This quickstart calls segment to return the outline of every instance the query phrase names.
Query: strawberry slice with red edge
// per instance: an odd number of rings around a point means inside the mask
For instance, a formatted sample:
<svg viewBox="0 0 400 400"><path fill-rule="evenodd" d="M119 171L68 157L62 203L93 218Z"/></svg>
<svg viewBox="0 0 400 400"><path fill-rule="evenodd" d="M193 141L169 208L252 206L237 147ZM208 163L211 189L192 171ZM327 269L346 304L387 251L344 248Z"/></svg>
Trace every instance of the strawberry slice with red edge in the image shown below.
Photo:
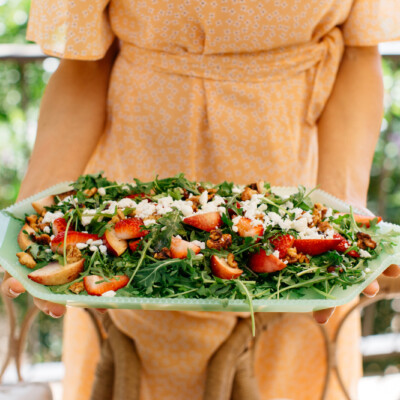
<svg viewBox="0 0 400 400"><path fill-rule="evenodd" d="M197 254L201 251L200 247L192 243L179 238L173 237L171 239L171 244L170 249L172 258L177 258L182 259L186 258L188 253L188 249L190 249L196 254Z"/></svg>
<svg viewBox="0 0 400 400"><path fill-rule="evenodd" d="M249 263L250 268L255 272L260 273L270 273L274 272L279 271L287 267L288 265L272 254L267 255L265 249L261 249L258 253L253 254L250 258Z"/></svg>
<svg viewBox="0 0 400 400"><path fill-rule="evenodd" d="M64 246L64 239L66 241L66 245L75 245L79 243L86 243L90 239L94 240L99 240L99 236L95 234L91 234L73 231L64 232L66 231L58 233L51 242L51 248L54 253L56 252L62 255ZM66 239L65 238L66 235Z"/></svg>
<svg viewBox="0 0 400 400"><path fill-rule="evenodd" d="M67 225L67 221L62 217L54 220L52 224L52 228L54 235L57 235L58 233L66 231Z"/></svg>
<svg viewBox="0 0 400 400"><path fill-rule="evenodd" d="M288 234L284 234L286 235L278 236L280 237L270 239L271 244L274 246L274 249L279 251L279 255L281 259L285 257L289 248L293 246L295 239L292 235Z"/></svg>
<svg viewBox="0 0 400 400"><path fill-rule="evenodd" d="M293 246L300 252L306 254L313 256L322 254L332 250L336 250L337 247L342 240L343 239L337 238L332 239L295 239Z"/></svg>
<svg viewBox="0 0 400 400"><path fill-rule="evenodd" d="M243 272L243 270L229 266L228 262L223 258L219 257L215 255L211 255L211 268L214 275L222 279L228 279L226 280L237 279Z"/></svg>
<svg viewBox="0 0 400 400"><path fill-rule="evenodd" d="M251 220L248 218L242 217L236 226L237 226L239 236L243 237L247 237L262 236L264 231L263 227L260 223L260 225L253 225Z"/></svg>
<svg viewBox="0 0 400 400"><path fill-rule="evenodd" d="M117 275L110 279L106 280L102 277L95 275L91 275L84 277L83 281L85 289L89 295L101 296L104 293L110 291L116 291L126 286L129 281L129 277L126 275Z"/></svg>
<svg viewBox="0 0 400 400"><path fill-rule="evenodd" d="M140 247L141 243L141 239L137 240L134 240L129 242L129 247L132 252L133 252L137 251Z"/></svg>
<svg viewBox="0 0 400 400"><path fill-rule="evenodd" d="M134 217L130 218L124 219L116 223L114 228L116 236L120 239L131 239L140 238L146 236L150 231L143 229L144 223L141 218Z"/></svg>
<svg viewBox="0 0 400 400"><path fill-rule="evenodd" d="M138 193L136 194L132 194L125 196L125 197L133 199L135 199L139 197L144 198L146 197L146 194L144 193Z"/></svg>
<svg viewBox="0 0 400 400"><path fill-rule="evenodd" d="M222 219L218 211L214 212L210 212L202 214L199 214L184 218L183 221L186 224L195 227L195 228L209 232L222 226Z"/></svg>
<svg viewBox="0 0 400 400"><path fill-rule="evenodd" d="M344 254L351 245L348 240L341 235L337 233L335 233L334 236L334 238L338 238L342 240L341 241L337 246L335 250ZM353 250L351 250L349 251L345 254L355 258L359 258L361 256L360 255L357 251Z"/></svg>

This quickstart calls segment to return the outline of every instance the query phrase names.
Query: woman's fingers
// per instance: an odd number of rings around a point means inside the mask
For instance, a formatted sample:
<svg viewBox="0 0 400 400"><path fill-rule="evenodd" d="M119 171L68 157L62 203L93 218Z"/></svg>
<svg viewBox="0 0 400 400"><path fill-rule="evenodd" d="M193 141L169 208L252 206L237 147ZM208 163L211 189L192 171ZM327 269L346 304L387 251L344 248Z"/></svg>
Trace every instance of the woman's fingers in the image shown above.
<svg viewBox="0 0 400 400"><path fill-rule="evenodd" d="M391 264L382 274L388 277L396 278L400 276L400 266L395 264Z"/></svg>
<svg viewBox="0 0 400 400"><path fill-rule="evenodd" d="M333 314L335 310L335 306L334 308L329 308L321 310L315 311L313 313L313 317L317 323L322 324L323 324L327 323L329 319Z"/></svg>
<svg viewBox="0 0 400 400"><path fill-rule="evenodd" d="M1 284L1 289L3 293L7 296L11 298L15 298L19 296L21 293L25 292L25 288L23 286L19 281L12 277L6 272L4 275L3 281Z"/></svg>
<svg viewBox="0 0 400 400"><path fill-rule="evenodd" d="M64 315L66 311L66 307L62 305L54 303L52 303L48 301L36 298L34 298L34 303L41 311L50 316L54 318L59 318Z"/></svg>
<svg viewBox="0 0 400 400"><path fill-rule="evenodd" d="M363 294L368 297L374 297L379 291L379 285L378 281L375 280L363 290Z"/></svg>

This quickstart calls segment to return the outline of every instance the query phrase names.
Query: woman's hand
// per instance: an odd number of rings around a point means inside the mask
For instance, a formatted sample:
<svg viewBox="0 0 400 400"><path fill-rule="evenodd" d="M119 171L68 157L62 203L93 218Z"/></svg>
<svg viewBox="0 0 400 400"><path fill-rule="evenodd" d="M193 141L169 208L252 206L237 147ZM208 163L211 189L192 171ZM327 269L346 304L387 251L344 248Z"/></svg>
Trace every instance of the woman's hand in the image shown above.
<svg viewBox="0 0 400 400"><path fill-rule="evenodd" d="M52 76L46 88L41 104L38 125L37 137L27 172L21 186L19 200L27 197L54 184L65 181L74 180L83 173L104 129L106 118L106 103L109 80L112 66L118 50L118 43L115 42L103 59L95 61L62 60L57 70ZM26 291L22 284L6 273L2 282L1 289L6 296L13 298ZM47 314L55 318L60 317L65 313L65 306L34 298L34 302L38 308Z"/></svg>

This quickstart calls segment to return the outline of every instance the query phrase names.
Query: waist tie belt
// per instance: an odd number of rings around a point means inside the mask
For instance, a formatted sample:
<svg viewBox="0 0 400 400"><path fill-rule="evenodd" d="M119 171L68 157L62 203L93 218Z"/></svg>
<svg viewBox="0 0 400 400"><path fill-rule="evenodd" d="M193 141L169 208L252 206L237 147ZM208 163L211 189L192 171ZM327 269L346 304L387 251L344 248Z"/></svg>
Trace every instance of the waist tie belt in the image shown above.
<svg viewBox="0 0 400 400"><path fill-rule="evenodd" d="M284 80L299 73L316 68L313 76L313 81L309 82L312 87L309 106L306 117L306 121L311 124L315 123L323 109L332 89L343 52L344 46L342 34L339 28L334 28L319 41L266 51L249 53L211 54L201 54L187 53L175 54L138 47L128 42L122 42L121 56L134 66L159 72L220 81L245 82L264 82Z"/></svg>

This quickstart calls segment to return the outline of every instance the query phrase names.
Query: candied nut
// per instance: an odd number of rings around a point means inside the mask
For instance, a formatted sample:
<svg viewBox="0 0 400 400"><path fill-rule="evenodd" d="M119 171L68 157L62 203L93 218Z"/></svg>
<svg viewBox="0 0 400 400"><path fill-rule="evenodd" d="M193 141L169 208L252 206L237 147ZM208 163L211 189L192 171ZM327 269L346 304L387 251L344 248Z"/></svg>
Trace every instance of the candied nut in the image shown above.
<svg viewBox="0 0 400 400"><path fill-rule="evenodd" d="M159 260L163 260L168 258L172 258L171 255L170 249L166 248L161 248L163 249L159 252L154 254L154 258Z"/></svg>
<svg viewBox="0 0 400 400"><path fill-rule="evenodd" d="M210 234L209 238L206 243L207 247L213 249L220 250L229 248L232 243L232 236L229 234L224 234L219 230L214 230L210 232Z"/></svg>
<svg viewBox="0 0 400 400"><path fill-rule="evenodd" d="M328 230L328 229L332 229L332 227L329 223L328 221L322 221L318 223L318 227L317 225L319 231L324 232Z"/></svg>
<svg viewBox="0 0 400 400"><path fill-rule="evenodd" d="M39 236L37 236L35 237L35 241L37 244L44 245L48 245L51 241L51 239L49 235L47 234L43 234Z"/></svg>
<svg viewBox="0 0 400 400"><path fill-rule="evenodd" d="M189 198L189 193L184 187L183 190L183 198L186 200L190 199Z"/></svg>
<svg viewBox="0 0 400 400"><path fill-rule="evenodd" d="M297 263L295 262L305 263L309 263L309 260L307 256L302 253L297 253L297 249L293 247L292 247L288 249L287 254L284 259L285 262L286 260L288 264Z"/></svg>
<svg viewBox="0 0 400 400"><path fill-rule="evenodd" d="M112 223L116 224L116 223L120 221L120 219L118 215L116 215L112 217L111 222Z"/></svg>
<svg viewBox="0 0 400 400"><path fill-rule="evenodd" d="M215 241L219 240L222 236L222 232L219 230L212 230L210 233L209 238L214 241Z"/></svg>
<svg viewBox="0 0 400 400"><path fill-rule="evenodd" d="M32 269L33 268L36 266L36 262L32 256L28 253L24 252L20 252L16 254L19 260L20 264Z"/></svg>
<svg viewBox="0 0 400 400"><path fill-rule="evenodd" d="M206 189L200 185L197 187L197 190L201 193L203 193Z"/></svg>
<svg viewBox="0 0 400 400"><path fill-rule="evenodd" d="M241 200L243 201L250 200L254 194L258 194L257 190L251 189L250 187L246 187L242 193L241 196Z"/></svg>
<svg viewBox="0 0 400 400"><path fill-rule="evenodd" d="M96 194L97 193L97 189L96 187L92 187L94 188L84 190L83 193L84 193L86 197L90 198Z"/></svg>
<svg viewBox="0 0 400 400"><path fill-rule="evenodd" d="M229 253L227 257L227 261L228 265L232 268L238 268L238 263L235 261L234 256L232 253Z"/></svg>
<svg viewBox="0 0 400 400"><path fill-rule="evenodd" d="M27 216L26 219L27 224L36 232L38 232L39 228L37 224L38 220L38 219L37 215L29 215L31 216Z"/></svg>
<svg viewBox="0 0 400 400"><path fill-rule="evenodd" d="M357 240L358 238L357 245L360 249L366 250L368 248L375 249L377 245L375 241L372 240L371 236L367 234L362 232L358 232L357 235Z"/></svg>
<svg viewBox="0 0 400 400"><path fill-rule="evenodd" d="M81 282L76 282L72 284L69 288L69 290L76 294L78 294L84 290L84 285L83 281L79 281Z"/></svg>
<svg viewBox="0 0 400 400"><path fill-rule="evenodd" d="M74 245L67 245L66 250L66 259L68 264L70 264L78 261L82 259L82 255L79 249Z"/></svg>
<svg viewBox="0 0 400 400"><path fill-rule="evenodd" d="M121 209L117 209L117 214L120 219L121 220L126 219L126 217Z"/></svg>

